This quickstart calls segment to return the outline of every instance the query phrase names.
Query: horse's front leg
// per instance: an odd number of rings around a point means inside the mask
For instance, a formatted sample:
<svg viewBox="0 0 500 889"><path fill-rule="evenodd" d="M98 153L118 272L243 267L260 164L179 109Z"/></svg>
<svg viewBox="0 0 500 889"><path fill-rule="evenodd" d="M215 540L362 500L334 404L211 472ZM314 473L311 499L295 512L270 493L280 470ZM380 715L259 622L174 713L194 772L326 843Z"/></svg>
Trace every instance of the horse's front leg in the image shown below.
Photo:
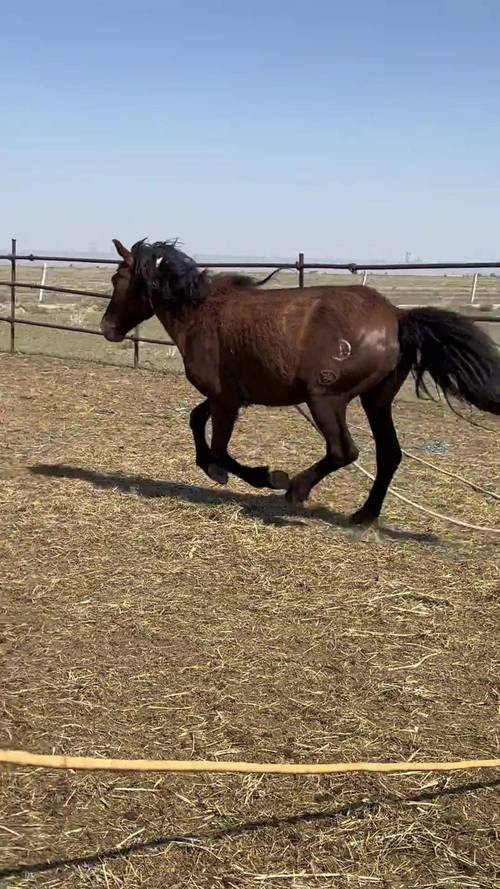
<svg viewBox="0 0 500 889"><path fill-rule="evenodd" d="M207 473L212 479L220 484L226 484L229 472L235 475L255 488L268 488L280 490L287 490L290 480L288 474L278 470L270 471L268 466L252 467L241 464L230 455L227 450L239 412L239 408L221 401L210 401L210 411L212 422L212 432L211 455Z"/></svg>
<svg viewBox="0 0 500 889"><path fill-rule="evenodd" d="M211 457L211 452L206 439L205 433L206 425L210 415L210 405L208 399L195 407L190 414L190 426L193 436L195 448L196 459L196 463L207 475Z"/></svg>

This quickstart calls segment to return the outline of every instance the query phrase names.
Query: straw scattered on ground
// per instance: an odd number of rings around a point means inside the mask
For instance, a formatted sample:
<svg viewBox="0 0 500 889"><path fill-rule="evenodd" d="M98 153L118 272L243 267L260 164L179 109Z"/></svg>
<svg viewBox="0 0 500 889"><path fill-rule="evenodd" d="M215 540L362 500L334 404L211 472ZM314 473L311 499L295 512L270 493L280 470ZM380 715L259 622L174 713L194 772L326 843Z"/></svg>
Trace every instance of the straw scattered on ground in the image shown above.
<svg viewBox="0 0 500 889"><path fill-rule="evenodd" d="M2 452L0 498L1 593L0 746L107 756L326 761L362 759L436 759L499 756L500 692L498 545L494 538L451 528L388 498L380 531L359 536L341 518L361 504L368 482L348 469L320 485L309 509L292 510L275 494L256 494L235 480L224 490L213 485L195 468L187 417L198 396L178 373L156 374L52 360L0 357ZM0 794L0 877L8 887L236 887L451 887L490 889L500 885L499 773L442 776L303 778L83 774L3 769ZM468 426L440 405L418 403L405 391L395 411L404 446L488 488L499 491L498 440L489 432ZM311 462L322 448L313 430L294 411L250 409L242 415L232 449L247 462L295 471ZM499 503L408 460L398 473L397 487L428 506L480 524L500 526ZM373 466L371 440L359 408L352 408L364 464ZM494 417L480 420L495 429Z"/></svg>

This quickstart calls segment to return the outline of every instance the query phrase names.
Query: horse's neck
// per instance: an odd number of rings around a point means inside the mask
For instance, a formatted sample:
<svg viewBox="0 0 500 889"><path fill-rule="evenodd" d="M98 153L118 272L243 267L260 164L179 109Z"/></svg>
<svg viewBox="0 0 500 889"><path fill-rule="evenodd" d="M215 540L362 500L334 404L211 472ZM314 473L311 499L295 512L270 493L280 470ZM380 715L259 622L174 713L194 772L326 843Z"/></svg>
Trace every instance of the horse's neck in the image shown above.
<svg viewBox="0 0 500 889"><path fill-rule="evenodd" d="M186 338L186 334L188 329L194 321L193 315L196 310L185 310L180 313L171 313L167 311L161 311L157 316L164 328L179 350L182 356L184 356Z"/></svg>

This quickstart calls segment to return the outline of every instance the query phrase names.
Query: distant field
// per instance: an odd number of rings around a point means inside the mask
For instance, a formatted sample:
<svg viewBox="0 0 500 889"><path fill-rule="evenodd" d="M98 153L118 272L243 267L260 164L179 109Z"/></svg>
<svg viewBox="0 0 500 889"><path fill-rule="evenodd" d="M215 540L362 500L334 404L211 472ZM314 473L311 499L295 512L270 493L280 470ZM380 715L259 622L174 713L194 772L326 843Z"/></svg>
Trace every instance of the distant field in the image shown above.
<svg viewBox="0 0 500 889"><path fill-rule="evenodd" d="M368 275L367 283L377 288L394 302L401 305L422 304L434 304L465 311L470 307L473 276L389 275L389 274ZM19 325L16 329L16 347L21 353L80 358L127 366L132 363L133 347L129 341L118 346L107 343L100 337ZM97 328L106 302L95 298L71 296L46 292L42 304L38 304L38 292L17 287L18 315L20 319L48 321ZM106 266L70 267L50 267L46 281L46 285L76 288L109 294L112 267ZM479 277L475 298L475 308L487 311L500 306L500 277L486 276ZM177 364L176 351L164 347L141 344L141 366L152 369L171 368ZM363 275L345 275L311 271L305 274L305 284L361 283ZM40 283L42 267L27 265L18 267L18 280L30 283ZM298 275L294 272L282 272L271 281L268 287L298 286ZM142 336L164 339L167 335L155 319L141 326ZM0 283L0 314L8 314L10 309L10 292L6 284ZM0 352L9 349L9 325L1 323L0 328ZM6 263L0 266L0 282L8 282L10 270ZM500 341L499 325L487 325L494 336ZM265 271L257 270L253 273L258 278L266 275Z"/></svg>

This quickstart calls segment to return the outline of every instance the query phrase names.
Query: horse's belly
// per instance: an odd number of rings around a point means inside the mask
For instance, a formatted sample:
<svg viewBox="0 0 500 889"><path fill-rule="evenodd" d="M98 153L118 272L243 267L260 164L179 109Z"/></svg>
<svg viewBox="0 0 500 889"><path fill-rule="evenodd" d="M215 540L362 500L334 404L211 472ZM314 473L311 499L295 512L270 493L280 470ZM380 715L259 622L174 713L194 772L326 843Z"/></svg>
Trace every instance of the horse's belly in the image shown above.
<svg viewBox="0 0 500 889"><path fill-rule="evenodd" d="M238 361L229 362L230 365L221 376L224 388L228 388L241 403L275 406L294 404L304 396L301 385L293 369L277 356L264 362L257 356L243 354L238 356Z"/></svg>

